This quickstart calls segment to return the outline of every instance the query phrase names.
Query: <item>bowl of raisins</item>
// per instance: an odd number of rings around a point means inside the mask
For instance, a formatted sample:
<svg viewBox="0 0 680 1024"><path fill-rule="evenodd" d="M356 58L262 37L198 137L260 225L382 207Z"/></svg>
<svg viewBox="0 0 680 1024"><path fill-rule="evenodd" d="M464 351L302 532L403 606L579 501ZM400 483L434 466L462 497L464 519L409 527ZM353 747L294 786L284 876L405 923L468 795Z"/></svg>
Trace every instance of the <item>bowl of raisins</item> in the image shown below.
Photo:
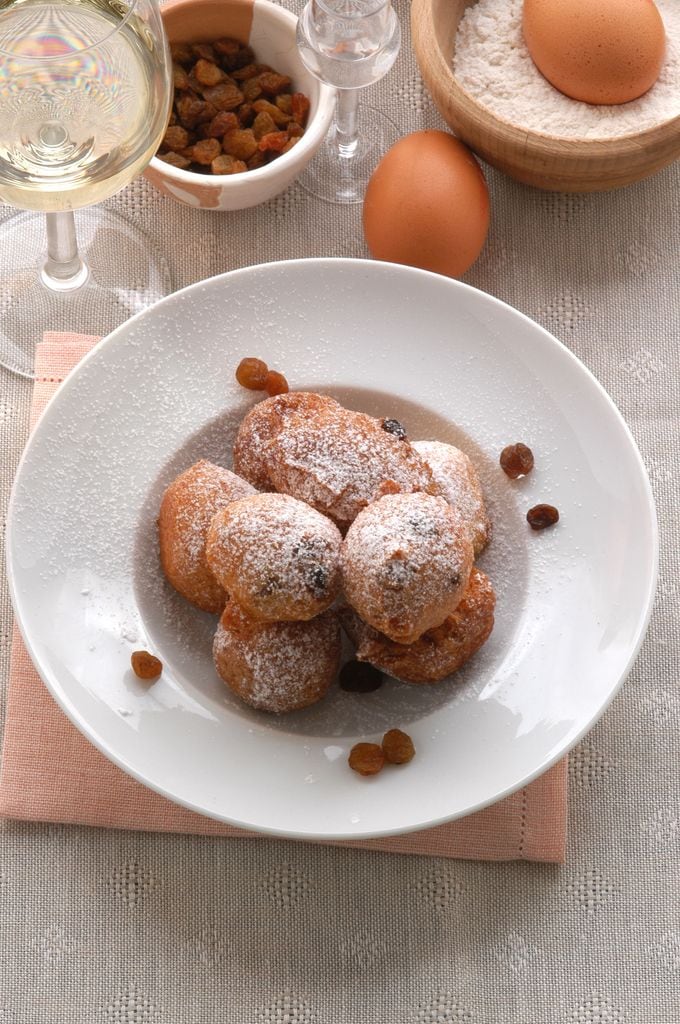
<svg viewBox="0 0 680 1024"><path fill-rule="evenodd" d="M163 19L173 59L173 103L166 134L144 174L162 192L192 207L222 211L244 209L268 200L289 186L313 157L328 131L333 115L335 91L319 82L303 65L296 46L296 16L269 0L176 0L163 8Z"/></svg>

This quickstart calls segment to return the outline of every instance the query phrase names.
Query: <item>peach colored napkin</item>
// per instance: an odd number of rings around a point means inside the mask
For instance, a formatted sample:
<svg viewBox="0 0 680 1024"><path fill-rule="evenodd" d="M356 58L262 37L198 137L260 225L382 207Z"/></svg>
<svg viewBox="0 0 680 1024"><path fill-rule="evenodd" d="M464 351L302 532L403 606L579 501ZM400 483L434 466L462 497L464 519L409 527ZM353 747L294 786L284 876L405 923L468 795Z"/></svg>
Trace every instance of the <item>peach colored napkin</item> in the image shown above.
<svg viewBox="0 0 680 1024"><path fill-rule="evenodd" d="M71 823L139 830L244 837L250 833L188 811L141 785L112 764L74 727L53 700L35 670L15 626L10 672L2 766L0 773L0 815L25 820ZM566 758L525 788L494 805L460 820L427 830L401 836L336 844L396 852L469 859L563 862L566 830ZM88 336L52 333L37 348L31 425L65 376L98 339Z"/></svg>

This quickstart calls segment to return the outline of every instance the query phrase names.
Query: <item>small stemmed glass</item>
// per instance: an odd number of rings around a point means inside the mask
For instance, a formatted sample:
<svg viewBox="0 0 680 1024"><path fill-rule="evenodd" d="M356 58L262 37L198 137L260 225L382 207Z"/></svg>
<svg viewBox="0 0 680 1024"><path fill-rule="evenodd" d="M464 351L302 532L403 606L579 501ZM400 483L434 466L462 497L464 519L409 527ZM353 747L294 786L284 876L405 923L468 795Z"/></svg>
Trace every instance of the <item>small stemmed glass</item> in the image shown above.
<svg viewBox="0 0 680 1024"><path fill-rule="evenodd" d="M33 373L33 349L45 330L78 330L93 334L107 332L170 290L168 266L137 226L103 208L80 209L108 198L130 182L150 161L165 131L172 91L170 58L157 0L0 0L0 199L25 211L0 222L0 351L0 365L29 378ZM2 322L10 312L17 332L11 337ZM40 257L45 231L46 214L47 256Z"/></svg>
<svg viewBox="0 0 680 1024"><path fill-rule="evenodd" d="M301 58L313 75L337 89L336 113L334 123L320 151L300 179L301 183L312 194L327 201L339 203L361 203L370 176L381 157L399 136L396 126L378 110L359 103L359 91L381 79L391 68L398 54L401 38L399 22L389 0L309 0L298 20L297 41Z"/></svg>

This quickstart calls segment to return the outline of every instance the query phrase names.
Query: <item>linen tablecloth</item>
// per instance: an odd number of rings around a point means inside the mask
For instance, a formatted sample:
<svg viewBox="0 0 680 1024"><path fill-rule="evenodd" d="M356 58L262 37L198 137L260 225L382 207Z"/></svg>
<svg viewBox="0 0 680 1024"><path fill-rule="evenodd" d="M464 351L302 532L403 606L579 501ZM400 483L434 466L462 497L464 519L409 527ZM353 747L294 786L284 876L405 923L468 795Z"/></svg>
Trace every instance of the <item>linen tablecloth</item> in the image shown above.
<svg viewBox="0 0 680 1024"><path fill-rule="evenodd" d="M570 759L570 825L566 866L449 861L268 841L158 835L4 821L0 825L0 1023L5 1024L364 1024L548 1024L677 1024L680 1019L680 633L679 426L680 336L680 164L645 182L617 192L583 196L540 193L488 170L493 222L485 252L464 280L509 302L554 332L595 373L622 411L641 449L657 501L662 543L660 583L650 630L627 685ZM177 287L231 268L288 257L365 256L360 209L329 206L311 198L297 185L259 209L224 215L192 211L162 197L140 179L109 204L135 218L167 255ZM390 115L402 131L443 126L423 86L409 47L408 3L397 0L405 42L395 69L366 96ZM27 435L30 385L0 373L0 478L3 518L13 473ZM12 621L2 566L0 668L7 677ZM72 324L73 330L106 330L106 324ZM0 299L0 313L11 324L12 313Z"/></svg>

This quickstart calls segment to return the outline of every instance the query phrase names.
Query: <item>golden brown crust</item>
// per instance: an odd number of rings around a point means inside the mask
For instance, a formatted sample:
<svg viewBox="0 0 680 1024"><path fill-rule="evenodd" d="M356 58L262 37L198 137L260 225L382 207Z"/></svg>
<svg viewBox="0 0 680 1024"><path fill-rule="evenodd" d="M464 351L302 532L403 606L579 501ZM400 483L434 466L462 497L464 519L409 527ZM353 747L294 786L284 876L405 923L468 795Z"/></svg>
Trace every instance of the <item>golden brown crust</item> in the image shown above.
<svg viewBox="0 0 680 1024"><path fill-rule="evenodd" d="M288 495L266 493L253 495L232 503L214 516L209 529L206 546L207 563L215 578L248 615L261 622L309 620L332 605L340 590L340 558L341 534L331 521L307 505Z"/></svg>
<svg viewBox="0 0 680 1024"><path fill-rule="evenodd" d="M397 643L410 644L428 630L440 625L455 609L467 587L473 560L473 553L468 531L455 511L444 499L421 493L388 495L371 504L358 515L344 539L341 552L342 585L347 600L365 622Z"/></svg>
<svg viewBox="0 0 680 1024"><path fill-rule="evenodd" d="M345 408L328 396L305 392L291 392L261 402L252 408L240 426L234 447L234 469L261 491L274 490L300 499L331 518L344 532L362 508L384 494L425 490L435 492L431 469L411 445L383 429L381 420Z"/></svg>
<svg viewBox="0 0 680 1024"><path fill-rule="evenodd" d="M413 446L430 467L438 491L460 515L470 531L476 559L490 541L491 529L481 486L477 472L471 460L464 452L452 445L437 441L414 441Z"/></svg>
<svg viewBox="0 0 680 1024"><path fill-rule="evenodd" d="M248 481L259 491L269 491L273 489L265 461L265 456L268 445L282 428L287 419L296 413L311 417L316 416L322 409L340 407L338 403L330 397L308 392L298 392L294 391L262 400L252 407L240 424L234 444L233 455L234 471Z"/></svg>
<svg viewBox="0 0 680 1024"><path fill-rule="evenodd" d="M325 695L339 668L341 648L340 624L336 613L330 610L311 620L303 622L258 623L251 618L231 599L224 609L214 640L213 653L216 669L229 688L246 703L257 709L277 713L285 713L306 707L318 701Z"/></svg>
<svg viewBox="0 0 680 1024"><path fill-rule="evenodd" d="M208 528L213 515L233 501L254 493L253 487L234 473L202 459L185 471L170 484L163 495L158 521L161 564L166 577L175 589L193 604L206 612L221 613L226 600L226 592L215 580L207 565L205 554L205 544Z"/></svg>
<svg viewBox="0 0 680 1024"><path fill-rule="evenodd" d="M403 681L417 684L438 682L458 670L481 648L491 634L494 622L495 594L489 578L475 566L471 573L468 587L455 611L438 627L427 632L410 645L397 644L365 623L352 608L346 605L341 608L340 615L343 626L357 648L356 657Z"/></svg>

